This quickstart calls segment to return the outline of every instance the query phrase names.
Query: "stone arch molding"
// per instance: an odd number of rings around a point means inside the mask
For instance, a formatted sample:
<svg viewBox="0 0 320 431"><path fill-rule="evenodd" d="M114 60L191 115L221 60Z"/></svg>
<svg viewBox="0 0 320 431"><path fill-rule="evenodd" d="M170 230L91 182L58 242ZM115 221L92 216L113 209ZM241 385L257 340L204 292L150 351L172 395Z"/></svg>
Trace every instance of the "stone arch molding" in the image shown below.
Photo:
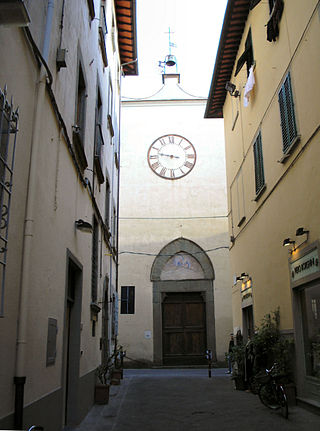
<svg viewBox="0 0 320 431"><path fill-rule="evenodd" d="M192 241L181 237L174 240L161 249L161 250L155 259L151 271L151 281L161 281L161 275L164 268L170 259L175 255L181 253L190 255L194 259L198 262L203 272L202 279L213 280L215 279L214 269L210 260L208 256L204 250Z"/></svg>

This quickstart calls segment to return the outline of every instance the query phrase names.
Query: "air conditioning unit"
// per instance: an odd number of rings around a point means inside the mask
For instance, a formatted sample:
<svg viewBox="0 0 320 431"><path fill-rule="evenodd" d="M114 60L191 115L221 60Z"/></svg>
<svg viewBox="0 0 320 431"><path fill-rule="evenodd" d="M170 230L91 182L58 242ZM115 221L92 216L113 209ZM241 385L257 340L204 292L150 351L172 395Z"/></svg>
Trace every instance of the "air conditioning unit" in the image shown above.
<svg viewBox="0 0 320 431"><path fill-rule="evenodd" d="M29 16L23 0L0 0L0 25L13 26L27 26L30 22L30 18Z"/></svg>

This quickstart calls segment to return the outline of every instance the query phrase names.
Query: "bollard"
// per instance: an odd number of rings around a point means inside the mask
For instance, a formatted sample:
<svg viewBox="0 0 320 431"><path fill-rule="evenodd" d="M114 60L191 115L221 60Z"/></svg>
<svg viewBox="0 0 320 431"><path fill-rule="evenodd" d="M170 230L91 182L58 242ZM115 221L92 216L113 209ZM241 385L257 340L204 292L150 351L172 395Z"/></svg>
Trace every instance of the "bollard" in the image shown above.
<svg viewBox="0 0 320 431"><path fill-rule="evenodd" d="M211 378L211 374L212 358L212 351L208 349L207 351L206 349L206 354L205 356L208 361L208 377Z"/></svg>

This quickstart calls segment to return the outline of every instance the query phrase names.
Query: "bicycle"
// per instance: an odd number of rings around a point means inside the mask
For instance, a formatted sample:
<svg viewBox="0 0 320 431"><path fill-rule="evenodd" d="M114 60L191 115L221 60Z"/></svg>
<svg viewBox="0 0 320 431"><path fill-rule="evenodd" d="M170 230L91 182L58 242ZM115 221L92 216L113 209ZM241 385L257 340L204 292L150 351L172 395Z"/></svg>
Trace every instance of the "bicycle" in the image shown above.
<svg viewBox="0 0 320 431"><path fill-rule="evenodd" d="M258 391L258 395L260 400L264 405L273 410L281 409L281 413L284 418L288 419L288 403L287 398L284 387L280 381L284 376L282 375L275 375L274 373L276 366L274 363L270 370L266 369L266 374L264 377L264 382L260 386Z"/></svg>

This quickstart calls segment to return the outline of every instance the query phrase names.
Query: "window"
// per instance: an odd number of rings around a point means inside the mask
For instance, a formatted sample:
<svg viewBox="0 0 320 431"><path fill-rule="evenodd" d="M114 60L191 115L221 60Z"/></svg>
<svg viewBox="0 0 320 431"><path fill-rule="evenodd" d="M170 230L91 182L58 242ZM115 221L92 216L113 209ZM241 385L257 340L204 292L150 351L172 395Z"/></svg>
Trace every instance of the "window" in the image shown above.
<svg viewBox="0 0 320 431"><path fill-rule="evenodd" d="M278 98L280 111L281 123L283 146L283 153L286 154L295 142L296 143L298 138L296 125L294 107L293 98L291 86L291 81L290 74L288 74L279 92Z"/></svg>
<svg viewBox="0 0 320 431"><path fill-rule="evenodd" d="M115 205L113 206L112 223L112 246L115 252L117 249L117 226L117 211Z"/></svg>
<svg viewBox="0 0 320 431"><path fill-rule="evenodd" d="M87 96L86 91L86 83L81 62L79 62L78 75L78 79L76 96L75 117L75 123L73 127L73 140L77 153L78 158L81 165L84 170L88 165L84 150L85 125L86 103Z"/></svg>
<svg viewBox="0 0 320 431"><path fill-rule="evenodd" d="M257 195L261 192L265 185L264 171L263 160L262 146L261 133L259 133L253 146L254 155L255 177L256 195Z"/></svg>
<svg viewBox="0 0 320 431"><path fill-rule="evenodd" d="M134 314L135 310L135 286L122 286L121 289L121 314Z"/></svg>
<svg viewBox="0 0 320 431"><path fill-rule="evenodd" d="M114 135L113 120L113 90L111 80L110 78L109 84L108 101L108 122L109 130L112 138ZM110 143L112 143L112 140L110 140Z"/></svg>
<svg viewBox="0 0 320 431"><path fill-rule="evenodd" d="M79 65L78 85L77 89L76 112L76 126L78 126L78 130L81 137L81 142L83 146L84 139L85 119L86 97L86 86L83 71L80 63Z"/></svg>
<svg viewBox="0 0 320 431"><path fill-rule="evenodd" d="M92 243L92 268L91 283L92 303L96 303L97 301L98 279L98 233L99 235L98 223L95 217L94 216L93 222Z"/></svg>
<svg viewBox="0 0 320 431"><path fill-rule="evenodd" d="M235 74L236 77L238 73L239 73L244 64L246 63L247 69L247 76L249 75L249 71L254 62L253 51L252 42L251 29L249 29L249 30L245 44L245 50L243 54L240 57L237 63Z"/></svg>
<svg viewBox="0 0 320 431"><path fill-rule="evenodd" d="M106 179L106 185L105 204L105 223L108 229L109 227L110 229L110 185L108 179Z"/></svg>
<svg viewBox="0 0 320 431"><path fill-rule="evenodd" d="M104 182L103 167L103 157L102 159L104 141L102 131L102 104L100 92L98 87L97 94L96 108L95 117L95 137L94 154L94 158L95 168L98 180L101 185Z"/></svg>
<svg viewBox="0 0 320 431"><path fill-rule="evenodd" d="M93 20L95 16L94 0L87 0L89 11L90 16L91 20Z"/></svg>
<svg viewBox="0 0 320 431"><path fill-rule="evenodd" d="M108 33L106 21L105 9L105 5L101 4L100 12L99 33L99 37L101 52L104 65L106 67L108 66L107 51L105 40L106 34Z"/></svg>

